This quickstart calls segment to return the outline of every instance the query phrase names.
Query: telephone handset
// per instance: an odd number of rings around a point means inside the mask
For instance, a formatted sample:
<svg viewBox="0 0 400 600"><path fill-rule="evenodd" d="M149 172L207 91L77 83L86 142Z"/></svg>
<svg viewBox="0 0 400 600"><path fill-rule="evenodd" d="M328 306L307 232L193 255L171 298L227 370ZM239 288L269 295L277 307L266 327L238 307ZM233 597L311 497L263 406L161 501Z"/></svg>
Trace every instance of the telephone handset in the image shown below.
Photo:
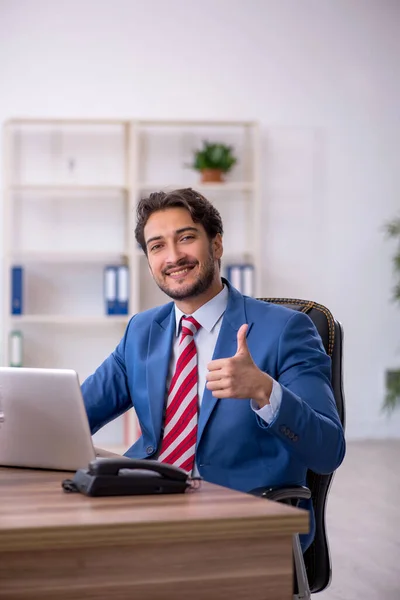
<svg viewBox="0 0 400 600"><path fill-rule="evenodd" d="M127 457L117 458L99 458L90 462L87 469L79 469L75 474L72 480L63 480L62 485L64 490L68 492L80 492L89 496L105 496L182 493L191 486L188 475L184 470L168 464L148 459L131 459Z"/></svg>

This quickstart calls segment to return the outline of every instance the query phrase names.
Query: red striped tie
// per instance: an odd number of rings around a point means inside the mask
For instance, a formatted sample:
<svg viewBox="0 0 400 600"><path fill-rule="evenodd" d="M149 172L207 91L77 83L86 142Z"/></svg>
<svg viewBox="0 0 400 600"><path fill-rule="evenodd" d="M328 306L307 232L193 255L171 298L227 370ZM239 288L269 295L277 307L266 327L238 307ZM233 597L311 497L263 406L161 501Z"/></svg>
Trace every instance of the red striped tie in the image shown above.
<svg viewBox="0 0 400 600"><path fill-rule="evenodd" d="M179 344L179 354L174 375L169 386L164 427L164 433L159 457L159 461L171 464L190 472L192 471L194 464L197 433L198 409L198 387L197 354L194 337L200 326L193 317L182 317L182 332Z"/></svg>

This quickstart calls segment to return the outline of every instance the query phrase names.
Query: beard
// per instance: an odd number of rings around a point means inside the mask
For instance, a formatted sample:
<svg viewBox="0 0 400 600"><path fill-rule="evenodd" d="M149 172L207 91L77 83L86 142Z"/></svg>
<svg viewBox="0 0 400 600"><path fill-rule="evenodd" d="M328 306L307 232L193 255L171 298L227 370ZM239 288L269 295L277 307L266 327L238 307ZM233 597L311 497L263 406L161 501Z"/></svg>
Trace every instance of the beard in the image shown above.
<svg viewBox="0 0 400 600"><path fill-rule="evenodd" d="M207 260L201 268L196 282L185 284L178 288L170 288L162 279L156 279L153 274L154 281L160 289L164 293L174 300L180 301L196 297L208 290L213 282L216 270L213 253L211 247L209 253ZM190 268L198 265L198 262L188 262L187 259L182 259L168 269L164 274L174 268L183 268L188 267Z"/></svg>

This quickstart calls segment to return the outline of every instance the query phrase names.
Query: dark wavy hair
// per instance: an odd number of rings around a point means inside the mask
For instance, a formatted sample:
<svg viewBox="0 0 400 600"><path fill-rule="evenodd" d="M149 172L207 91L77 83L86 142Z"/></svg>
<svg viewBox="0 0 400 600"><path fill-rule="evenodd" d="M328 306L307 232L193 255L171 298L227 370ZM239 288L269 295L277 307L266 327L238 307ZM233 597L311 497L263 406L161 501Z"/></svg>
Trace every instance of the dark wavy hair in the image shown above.
<svg viewBox="0 0 400 600"><path fill-rule="evenodd" d="M212 240L218 233L223 235L223 226L220 214L216 208L201 194L190 188L185 188L166 192L161 191L152 193L147 197L140 200L137 206L137 224L135 230L135 236L136 240L147 256L147 250L144 235L144 228L149 218L154 212L174 207L181 207L188 210L194 223L201 223L204 228L209 239Z"/></svg>

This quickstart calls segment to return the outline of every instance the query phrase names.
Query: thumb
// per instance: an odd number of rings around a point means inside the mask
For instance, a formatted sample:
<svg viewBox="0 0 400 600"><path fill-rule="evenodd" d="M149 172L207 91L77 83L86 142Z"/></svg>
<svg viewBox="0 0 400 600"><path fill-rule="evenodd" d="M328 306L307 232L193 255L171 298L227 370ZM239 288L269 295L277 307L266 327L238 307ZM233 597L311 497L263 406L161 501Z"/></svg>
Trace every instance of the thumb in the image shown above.
<svg viewBox="0 0 400 600"><path fill-rule="evenodd" d="M245 353L249 354L248 346L247 345L246 336L248 328L248 324L243 324L239 329L237 335L237 350L236 355L240 353L241 354Z"/></svg>

